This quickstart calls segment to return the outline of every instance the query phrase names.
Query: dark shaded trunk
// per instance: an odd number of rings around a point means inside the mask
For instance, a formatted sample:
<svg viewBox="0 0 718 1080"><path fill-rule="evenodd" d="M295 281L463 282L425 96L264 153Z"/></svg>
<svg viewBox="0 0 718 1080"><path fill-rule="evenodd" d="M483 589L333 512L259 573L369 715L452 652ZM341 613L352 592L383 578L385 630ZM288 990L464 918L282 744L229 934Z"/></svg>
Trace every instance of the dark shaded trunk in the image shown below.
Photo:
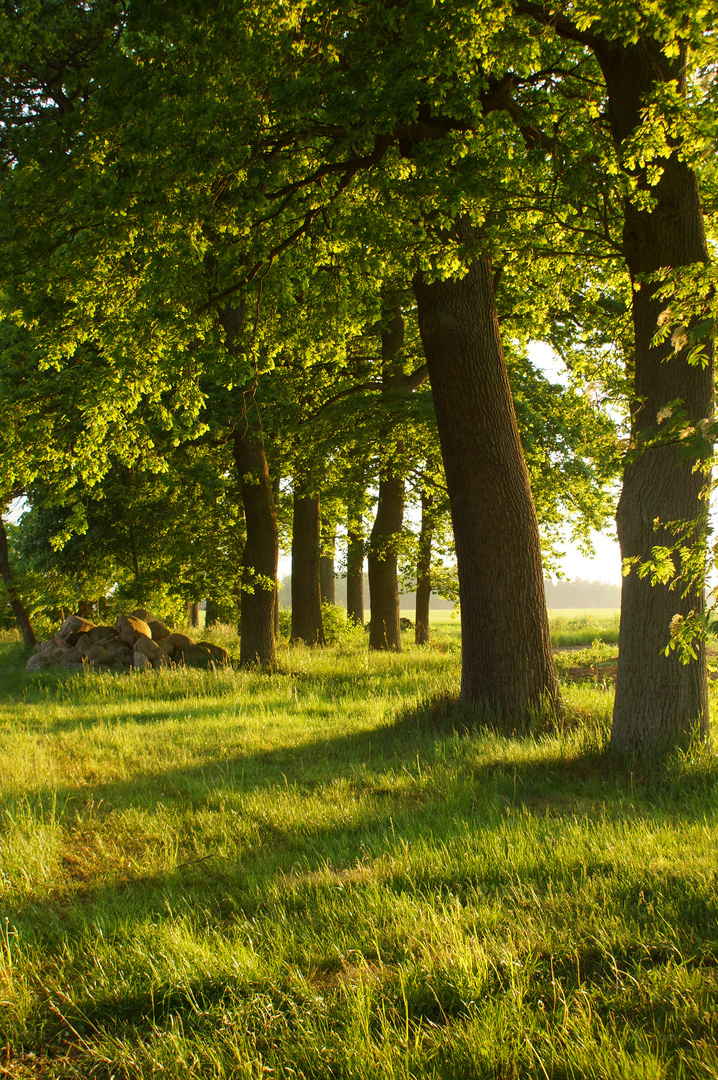
<svg viewBox="0 0 718 1080"><path fill-rule="evenodd" d="M353 509L351 504L348 511L347 534L348 543L347 560L347 618L357 625L364 625L364 546L361 510Z"/></svg>
<svg viewBox="0 0 718 1080"><path fill-rule="evenodd" d="M291 642L301 641L309 645L324 644L319 577L320 559L320 500L318 495L303 494L301 485L297 485L294 497L294 513L292 539L291 610Z"/></svg>
<svg viewBox="0 0 718 1080"><path fill-rule="evenodd" d="M429 626L430 600L432 588L431 581L431 553L434 525L432 513L433 498L431 494L422 491L421 500L422 518L418 546L415 621L415 643L420 645L429 643Z"/></svg>
<svg viewBox="0 0 718 1080"><path fill-rule="evenodd" d="M195 628L199 627L199 610L200 612L199 602L193 601L187 601L187 610L188 626L191 628Z"/></svg>
<svg viewBox="0 0 718 1080"><path fill-rule="evenodd" d="M658 184L650 189L656 204L650 213L629 203L625 206L624 253L634 286L632 294L635 335L635 402L632 418L632 440L638 451L626 466L617 515L618 536L623 559L649 560L655 546L672 547L679 538L670 523L698 522L707 510L708 477L696 460L709 454L708 445L696 445L692 455L674 444L640 451L646 440L661 434L657 415L680 400L691 426L712 415L713 375L712 362L704 367L689 364L685 326L658 347L652 344L662 314L669 302L656 297L656 285L646 279L662 268L675 268L708 261L697 178L676 153L661 162L664 171ZM705 599L701 587L691 587L685 596L666 585L651 586L649 578L640 578L635 567L623 581L617 683L610 745L620 753L661 751L685 743L696 730L705 738L708 732L706 652L701 644L697 659L685 666L675 650L664 656L673 616L705 611ZM674 80L683 87L685 55L668 60L658 44L645 40L627 49L608 44L595 50L606 80L612 135L618 151L641 123L641 108L657 83ZM691 547L705 546L705 529L689 540ZM635 175L639 188L649 189L644 172ZM706 354L712 359L712 343L706 341Z"/></svg>
<svg viewBox="0 0 718 1080"><path fill-rule="evenodd" d="M97 617L93 602L83 599L78 602L76 613L82 618L91 621Z"/></svg>
<svg viewBox="0 0 718 1080"><path fill-rule="evenodd" d="M400 613L396 545L400 537L403 524L404 498L404 481L388 473L380 481L377 513L370 539L368 558L368 572L371 614L369 647L373 649L401 651Z"/></svg>
<svg viewBox="0 0 718 1080"><path fill-rule="evenodd" d="M4 583L8 598L20 632L26 645L33 646L37 643L30 620L15 586L10 566L7 535L4 524L0 516L0 575Z"/></svg>
<svg viewBox="0 0 718 1080"><path fill-rule="evenodd" d="M211 627L219 623L221 612L219 605L212 599L208 598L206 602L205 615L205 628Z"/></svg>
<svg viewBox="0 0 718 1080"><path fill-rule="evenodd" d="M427 284L420 273L414 280L420 329L428 364L452 515L458 569L462 635L462 699L468 703L483 701L512 717L557 704L558 692L545 603L538 525L520 440L499 332L490 258L478 255L462 279Z"/></svg>
<svg viewBox="0 0 718 1080"><path fill-rule="evenodd" d="M383 470L380 477L377 513L370 537L367 561L371 610L369 649L402 651L397 563L397 549L403 526L404 498L404 482L395 473L390 462ZM399 358L404 338L404 322L400 311L396 309L382 334L382 392L394 389L401 385L402 370ZM382 442L391 433L386 430L381 433ZM396 457L400 456L403 448L399 445L396 450Z"/></svg>
<svg viewBox="0 0 718 1080"><path fill-rule="evenodd" d="M233 450L245 513L246 540L243 554L240 599L240 661L242 665L258 663L275 667L274 604L278 557L278 529L270 479L261 435L249 430L247 418L240 418L234 437Z"/></svg>
<svg viewBox="0 0 718 1080"><path fill-rule="evenodd" d="M141 573L133 524L130 524L129 529L129 534L131 554L134 572L137 582L141 581Z"/></svg>
<svg viewBox="0 0 718 1080"><path fill-rule="evenodd" d="M276 640L279 635L279 582L276 578L274 593L274 635ZM281 481L281 477L275 476L272 480L272 488L275 511L279 505L279 498Z"/></svg>

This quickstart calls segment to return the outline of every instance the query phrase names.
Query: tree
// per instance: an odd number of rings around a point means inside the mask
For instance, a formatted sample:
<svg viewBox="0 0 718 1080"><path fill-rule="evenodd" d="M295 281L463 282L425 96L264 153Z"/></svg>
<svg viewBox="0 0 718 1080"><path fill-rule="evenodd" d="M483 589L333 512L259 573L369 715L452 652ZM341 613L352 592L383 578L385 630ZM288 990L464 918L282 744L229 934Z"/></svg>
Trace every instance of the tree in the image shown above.
<svg viewBox="0 0 718 1080"><path fill-rule="evenodd" d="M631 277L635 350L631 435L633 450L627 461L617 516L619 543L628 573L623 584L618 672L611 743L618 752L646 754L686 743L696 730L704 739L708 732L707 676L702 642L691 664L667 647L672 620L705 610L701 573L674 589L675 580L653 583L639 568L649 564L657 549L705 548L705 533L699 525L705 518L708 481L704 466L710 449L700 436L689 446L660 438L661 418L679 409L686 424L699 431L712 415L713 383L711 326L694 321L673 327L670 337L660 331L672 319L659 285L666 270L678 270L709 262L697 178L686 158L686 147L674 121L685 100L690 49L700 46L710 22L707 10L686 5L650 10L621 6L618 22L608 10L573 10L570 18L547 7L519 0L514 9L593 51L605 81L611 137L624 181L623 254ZM673 565L678 582L689 568Z"/></svg>
<svg viewBox="0 0 718 1080"><path fill-rule="evenodd" d="M161 387L198 385L187 373L202 367L227 384L247 386L258 358L269 367L262 319L231 352L233 370L222 370L221 310L229 298L242 296L249 306L283 284L268 272L306 237L325 236L328 262L347 244L414 280L437 407L466 601L479 601L470 551L477 545L493 558L504 554L492 533L496 526L513 528L495 513L479 514L484 505L477 492L465 503L459 468L485 475L497 493L508 479L526 495L528 489L496 326L490 259L512 198L524 209L535 201L524 197L527 172L539 185L550 178L549 156L530 121L511 103L512 65L532 72L550 49L530 34L507 30L503 12L477 14L458 5L435 18L430 7L415 3L401 12L367 9L372 18L315 9L290 26L281 11L221 8L206 14L199 33L194 7L177 4L170 27L162 4L132 6L122 46L83 67L84 90L70 119L41 92L39 114L14 138L15 168L5 178L12 243L6 263L17 317L38 322L48 348L65 356L56 331L63 320L73 328L73 350L91 345L119 372L151 341L152 377ZM535 709L555 700L555 681L546 644L545 611L517 639L503 605L509 596L499 572L483 598L487 616L504 611L495 626L475 608L464 626L464 694L467 700L489 700L508 712ZM529 528L525 548L514 531L505 541L514 548L515 600L542 608L540 558L535 520L522 502L519 525ZM257 473L244 494L266 496L260 522L247 505L247 557L260 558L251 535L255 523L271 549L273 508L265 483L259 430L246 462L236 455L240 478ZM479 436L461 433L465 386L474 397L483 390L479 342L489 342L495 379L487 412L477 397L472 419L486 427ZM525 679L496 679L479 661L487 646L512 655ZM28 204L28 181L40 162L52 178L43 208ZM36 271L30 287L12 267L29 255ZM504 456L494 472L485 450L497 436ZM247 591L270 577L248 562ZM203 154L177 154L189 131ZM458 320L457 333L434 319L443 312ZM169 290L166 268L177 269ZM471 323L483 318L479 336ZM124 123L129 107L136 123ZM521 216L520 232L532 219Z"/></svg>

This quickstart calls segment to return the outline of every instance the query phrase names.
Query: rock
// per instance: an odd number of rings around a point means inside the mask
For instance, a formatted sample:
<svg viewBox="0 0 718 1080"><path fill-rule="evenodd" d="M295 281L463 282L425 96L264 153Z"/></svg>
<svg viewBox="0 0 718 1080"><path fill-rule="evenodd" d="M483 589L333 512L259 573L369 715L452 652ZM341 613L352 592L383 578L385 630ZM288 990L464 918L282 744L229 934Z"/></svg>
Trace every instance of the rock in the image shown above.
<svg viewBox="0 0 718 1080"><path fill-rule="evenodd" d="M174 632L165 639L163 639L173 645L175 651L183 651L194 647L194 642L188 636L178 632Z"/></svg>
<svg viewBox="0 0 718 1080"><path fill-rule="evenodd" d="M116 638L117 632L113 626L107 626L99 625L86 632L86 636L94 643L99 643L107 640Z"/></svg>
<svg viewBox="0 0 718 1080"><path fill-rule="evenodd" d="M133 660L133 665L136 670L141 671L147 668L152 668L152 659L143 652L135 648Z"/></svg>
<svg viewBox="0 0 718 1080"><path fill-rule="evenodd" d="M76 646L63 651L59 662L64 666L75 663L82 663L83 656L79 649Z"/></svg>
<svg viewBox="0 0 718 1080"><path fill-rule="evenodd" d="M138 651L142 652L152 660L156 658L161 651L158 644L151 638L141 635L136 639L134 650L136 655Z"/></svg>
<svg viewBox="0 0 718 1080"><path fill-rule="evenodd" d="M186 666L203 667L207 667L212 666L214 662L211 653L207 650L195 647L189 648L182 651L182 659Z"/></svg>
<svg viewBox="0 0 718 1080"><path fill-rule="evenodd" d="M227 663L229 660L229 653L221 647L215 644L207 642L198 642L197 646L207 649L215 661L222 663Z"/></svg>
<svg viewBox="0 0 718 1080"><path fill-rule="evenodd" d="M95 624L77 615L70 615L62 624L57 632L56 636L68 642L71 646L75 644L80 636L93 628Z"/></svg>
<svg viewBox="0 0 718 1080"><path fill-rule="evenodd" d="M61 649L68 649L71 647L68 641L64 638L57 634L53 640L55 646Z"/></svg>
<svg viewBox="0 0 718 1080"><path fill-rule="evenodd" d="M59 662L62 667L66 668L78 665L82 666L83 658L81 653L77 649L73 648L63 653Z"/></svg>
<svg viewBox="0 0 718 1080"><path fill-rule="evenodd" d="M172 662L166 653L160 649L157 656L152 661L153 667L154 669L167 668L172 668Z"/></svg>
<svg viewBox="0 0 718 1080"><path fill-rule="evenodd" d="M47 657L46 653L37 652L32 654L28 660L25 669L26 671L31 672L40 670L45 667L49 666L52 662Z"/></svg>
<svg viewBox="0 0 718 1080"><path fill-rule="evenodd" d="M170 629L160 620L156 619L147 620L151 630L153 640L158 641L168 638L171 633Z"/></svg>
<svg viewBox="0 0 718 1080"><path fill-rule="evenodd" d="M149 624L153 620L158 618L147 609L136 609L128 614L128 618L137 618Z"/></svg>
<svg viewBox="0 0 718 1080"><path fill-rule="evenodd" d="M101 664L108 666L111 664L112 660L107 650L101 645L94 645L89 649L85 655L87 661L97 665Z"/></svg>
<svg viewBox="0 0 718 1080"><path fill-rule="evenodd" d="M400 629L404 630L413 629L414 627L414 622L410 619L406 617L400 617Z"/></svg>
<svg viewBox="0 0 718 1080"><path fill-rule="evenodd" d="M132 647L137 637L141 635L151 638L152 634L149 625L141 619L130 616L120 615L115 624L115 628L119 639Z"/></svg>
<svg viewBox="0 0 718 1080"><path fill-rule="evenodd" d="M114 662L118 661L126 664L130 664L132 660L132 648L119 640L119 638L108 642L104 647L109 658Z"/></svg>
<svg viewBox="0 0 718 1080"><path fill-rule="evenodd" d="M175 650L175 646L167 639L162 639L158 641L158 646L161 651L170 658L174 654Z"/></svg>

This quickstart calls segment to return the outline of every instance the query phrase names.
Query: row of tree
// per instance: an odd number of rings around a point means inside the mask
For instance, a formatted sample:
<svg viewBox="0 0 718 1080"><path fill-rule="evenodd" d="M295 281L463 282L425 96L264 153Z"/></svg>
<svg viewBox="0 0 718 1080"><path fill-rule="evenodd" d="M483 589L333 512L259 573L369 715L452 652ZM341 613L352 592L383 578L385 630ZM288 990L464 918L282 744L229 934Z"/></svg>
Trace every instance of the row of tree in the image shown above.
<svg viewBox="0 0 718 1080"><path fill-rule="evenodd" d="M623 558L632 569L624 584L612 743L619 751L648 751L707 731L706 668L700 641L691 664L667 644L686 639L703 612L706 500L712 429L712 277L697 178L714 190L714 164L705 152L715 134L713 15L702 4L579 0L565 11L525 0L293 5L235 0L200 13L190 2L172 5L94 0L80 6L61 3L7 6L0 17L7 74L2 89L2 267L7 346L3 353L2 430L5 498L44 480L57 504L71 505L65 535L85 528L88 499L117 464L160 474L169 468L168 447L226 448L233 460L245 531L241 561L242 659L272 662L274 597L279 536L275 501L279 476L292 474L296 540L316 534L316 495L328 465L362 466L346 437L342 457L316 433L317 419L358 438L350 404L369 393L382 399L384 421L375 436L380 481L372 577L392 571L407 440L400 416L428 373L455 539L462 621L462 696L517 716L559 703L543 591L539 517L549 520L531 464L544 471L547 507L564 505L550 477L566 449L578 491L594 490L597 460L611 473L610 432L598 414L575 417L584 441L568 438L560 416L550 439L532 443L556 391L530 373L523 348L530 337L544 337L559 348L589 404L597 395L623 395L631 410L617 523ZM436 441L429 436L421 459L435 471ZM373 330L381 339L380 357L361 347ZM521 401L516 371L530 390ZM287 460L269 467L280 446Z"/></svg>

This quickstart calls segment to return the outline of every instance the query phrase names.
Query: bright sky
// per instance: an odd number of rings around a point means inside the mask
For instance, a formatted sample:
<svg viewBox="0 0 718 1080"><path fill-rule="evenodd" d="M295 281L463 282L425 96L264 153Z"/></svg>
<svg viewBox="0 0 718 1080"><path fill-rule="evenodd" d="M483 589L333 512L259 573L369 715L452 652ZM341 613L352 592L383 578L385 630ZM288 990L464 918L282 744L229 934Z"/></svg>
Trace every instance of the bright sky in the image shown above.
<svg viewBox="0 0 718 1080"><path fill-rule="evenodd" d="M561 564L562 573L569 580L580 579L620 585L622 581L620 552L614 524L606 534L592 532L592 541L596 552L595 557L590 559L585 556L573 544L565 544L566 555ZM566 383L565 369L560 359L547 343L541 342L532 342L529 346L529 355L535 367L541 370L552 382Z"/></svg>

